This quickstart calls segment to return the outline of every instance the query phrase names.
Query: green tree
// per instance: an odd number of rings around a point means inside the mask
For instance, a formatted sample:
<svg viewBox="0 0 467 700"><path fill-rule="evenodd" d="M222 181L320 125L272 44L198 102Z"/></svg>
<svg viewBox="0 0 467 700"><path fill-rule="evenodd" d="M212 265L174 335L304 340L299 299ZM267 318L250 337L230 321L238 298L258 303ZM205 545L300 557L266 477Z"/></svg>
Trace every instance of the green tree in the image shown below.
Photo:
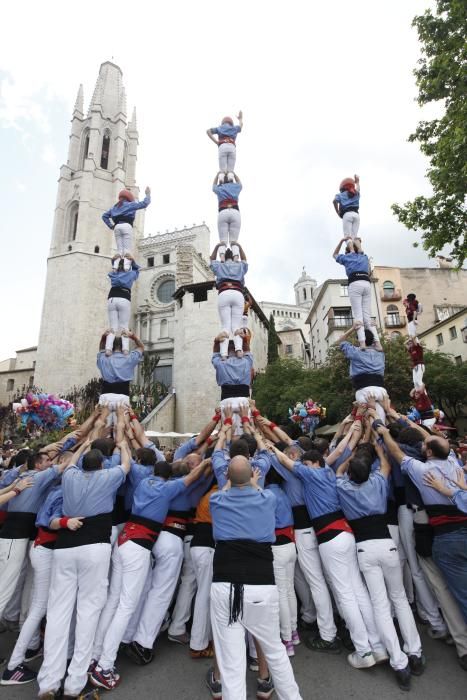
<svg viewBox="0 0 467 700"><path fill-rule="evenodd" d="M154 382L153 377L154 372L160 360L160 356L158 355L150 354L146 352L143 357L143 360L141 364L141 374L143 382L143 390L145 394L150 394L152 390L152 386Z"/></svg>
<svg viewBox="0 0 467 700"><path fill-rule="evenodd" d="M424 356L426 370L424 376L424 380L430 397L436 407L444 411L449 421L453 423L460 417L467 414L467 363L457 366L452 356L438 352L425 351Z"/></svg>
<svg viewBox="0 0 467 700"><path fill-rule="evenodd" d="M267 360L269 365L277 361L278 357L278 337L276 332L275 325L274 316L271 314L269 318L268 343L268 349Z"/></svg>
<svg viewBox="0 0 467 700"><path fill-rule="evenodd" d="M265 372L256 376L253 386L253 397L256 401L258 408L271 419L279 423L287 422L288 408L294 406L297 401L304 400L304 396L309 390L308 384L311 380L311 374L298 359L277 359L276 361L268 365Z"/></svg>
<svg viewBox="0 0 467 700"><path fill-rule="evenodd" d="M399 221L412 230L421 230L423 246L432 257L446 245L452 245L452 255L461 266L467 255L467 243L464 236L467 226L467 214L465 203L467 188L467 101L466 96L467 46L465 39L467 20L467 5L464 0L437 0L435 13L428 9L423 15L414 18L413 24L417 29L422 48L422 56L414 73L419 91L418 102L421 107L433 102L443 109L443 115L433 120L420 122L416 130L408 139L412 142L418 142L421 150L428 158L430 163L427 173L433 192L431 197L419 196L403 205L394 204L392 208Z"/></svg>

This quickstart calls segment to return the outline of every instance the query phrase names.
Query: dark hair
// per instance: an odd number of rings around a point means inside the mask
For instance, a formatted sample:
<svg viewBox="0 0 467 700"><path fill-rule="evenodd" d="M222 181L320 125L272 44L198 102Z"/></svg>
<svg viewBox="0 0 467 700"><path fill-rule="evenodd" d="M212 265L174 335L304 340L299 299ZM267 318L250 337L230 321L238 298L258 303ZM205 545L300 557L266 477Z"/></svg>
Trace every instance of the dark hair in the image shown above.
<svg viewBox="0 0 467 700"><path fill-rule="evenodd" d="M138 448L136 451L136 456L140 463L145 466L154 466L156 463L156 454L152 449L148 448Z"/></svg>
<svg viewBox="0 0 467 700"><path fill-rule="evenodd" d="M313 450L315 450L321 453L321 455L324 455L325 453L329 448L329 442L326 438L317 437L313 439Z"/></svg>
<svg viewBox="0 0 467 700"><path fill-rule="evenodd" d="M160 461L155 463L154 464L154 475L160 477L165 480L168 480L172 475L172 465L165 461ZM155 457L154 453L152 453L154 456Z"/></svg>
<svg viewBox="0 0 467 700"><path fill-rule="evenodd" d="M397 441L402 444L414 446L418 444L422 441L422 437L417 429L410 427L406 427L401 430L397 438Z"/></svg>
<svg viewBox="0 0 467 700"><path fill-rule="evenodd" d="M325 465L324 459L321 452L316 449L312 449L307 451L302 455L301 460L303 462L307 461L314 462L318 462L320 465L320 467L324 467Z"/></svg>
<svg viewBox="0 0 467 700"><path fill-rule="evenodd" d="M83 471L93 471L101 469L103 460L103 455L101 451L97 449L92 449L84 455L82 462L82 467Z"/></svg>
<svg viewBox="0 0 467 700"><path fill-rule="evenodd" d="M374 339L375 341L374 335L372 331L368 329L364 329L365 339L365 344L368 348L374 344Z"/></svg>
<svg viewBox="0 0 467 700"><path fill-rule="evenodd" d="M121 352L122 350L122 340L121 336L116 336L113 343L113 351L116 352Z"/></svg>
<svg viewBox="0 0 467 700"><path fill-rule="evenodd" d="M371 463L366 459L364 455L360 456L360 455L352 458L350 461L348 470L350 479L356 483L359 484L363 483L368 480L370 473L371 467Z"/></svg>
<svg viewBox="0 0 467 700"><path fill-rule="evenodd" d="M283 452L286 448L288 446L286 442L282 441L277 441L279 442L274 443L276 448L280 451Z"/></svg>
<svg viewBox="0 0 467 700"><path fill-rule="evenodd" d="M118 265L117 271L119 272L123 272L124 270L124 259L122 258L120 258Z"/></svg>
<svg viewBox="0 0 467 700"><path fill-rule="evenodd" d="M91 444L91 449L95 449L100 451L104 457L110 457L115 449L115 441L110 438L99 438L94 440Z"/></svg>
<svg viewBox="0 0 467 700"><path fill-rule="evenodd" d="M19 467L28 462L28 469L29 467L29 458L32 457L32 450L25 448L18 451L18 452L12 459L9 466L10 468L15 467Z"/></svg>
<svg viewBox="0 0 467 700"><path fill-rule="evenodd" d="M412 301L414 301L416 298L416 294L412 293L408 293L410 294L407 294L407 300Z"/></svg>
<svg viewBox="0 0 467 700"><path fill-rule="evenodd" d="M426 441L426 445L432 452L435 458L440 459L447 459L449 455L450 451L449 447L440 442L438 438L434 437Z"/></svg>
<svg viewBox="0 0 467 700"><path fill-rule="evenodd" d="M231 249L229 248L227 248L225 252L225 260L233 260L233 253Z"/></svg>
<svg viewBox="0 0 467 700"><path fill-rule="evenodd" d="M234 441L233 440L230 446L229 453L231 459L236 456L243 456L248 459L250 458L249 444L242 438L239 439Z"/></svg>
<svg viewBox="0 0 467 700"><path fill-rule="evenodd" d="M314 445L313 440L308 437L303 435L298 438L297 441L301 448L305 451L307 451L313 449Z"/></svg>
<svg viewBox="0 0 467 700"><path fill-rule="evenodd" d="M370 465L376 460L377 454L372 444L368 442L363 442L365 443L360 443L357 447L355 452L355 456L361 457L367 459Z"/></svg>
<svg viewBox="0 0 467 700"><path fill-rule="evenodd" d="M248 433L243 433L240 437L240 439L245 441L248 444L249 454L250 457L253 457L258 447L256 438L252 435Z"/></svg>
<svg viewBox="0 0 467 700"><path fill-rule="evenodd" d="M281 485L285 480L284 479L274 468L270 468L266 474L265 479L265 483L266 485L275 484Z"/></svg>
<svg viewBox="0 0 467 700"><path fill-rule="evenodd" d="M403 429L400 423L394 422L389 425L389 430L391 437L392 437L397 440L400 434Z"/></svg>

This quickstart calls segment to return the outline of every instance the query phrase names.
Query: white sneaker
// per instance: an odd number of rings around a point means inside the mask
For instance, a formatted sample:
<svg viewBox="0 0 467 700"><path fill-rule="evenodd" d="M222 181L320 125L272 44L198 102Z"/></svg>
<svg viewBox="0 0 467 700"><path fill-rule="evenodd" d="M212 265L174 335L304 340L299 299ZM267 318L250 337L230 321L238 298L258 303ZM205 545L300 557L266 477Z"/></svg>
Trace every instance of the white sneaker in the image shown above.
<svg viewBox="0 0 467 700"><path fill-rule="evenodd" d="M230 172L228 173L227 174L227 181L233 183L235 182L234 172Z"/></svg>
<svg viewBox="0 0 467 700"><path fill-rule="evenodd" d="M389 657L388 653L384 651L382 652L377 652L373 651L373 657L374 659L376 664L380 664L385 663L389 661Z"/></svg>
<svg viewBox="0 0 467 700"><path fill-rule="evenodd" d="M376 663L373 653L369 652L362 656L355 651L347 656L347 660L352 667L358 669L368 668L374 666Z"/></svg>

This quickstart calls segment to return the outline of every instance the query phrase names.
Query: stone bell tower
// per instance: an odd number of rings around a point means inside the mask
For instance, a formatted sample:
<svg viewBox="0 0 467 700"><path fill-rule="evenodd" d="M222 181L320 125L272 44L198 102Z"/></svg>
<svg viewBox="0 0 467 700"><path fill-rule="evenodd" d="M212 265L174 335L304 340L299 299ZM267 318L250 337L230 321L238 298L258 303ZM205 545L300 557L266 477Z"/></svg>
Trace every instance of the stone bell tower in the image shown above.
<svg viewBox="0 0 467 700"><path fill-rule="evenodd" d="M110 62L101 64L92 99L85 116L82 85L79 88L72 117L67 163L60 168L54 221L47 267L47 275L35 373L35 384L46 392L65 392L75 385L80 386L98 374L96 366L96 355L100 336L107 326L106 301L109 285L107 276L114 247L113 233L101 220L102 213L114 204L121 189L128 188L137 198L139 193L135 180L138 140L135 109L128 123L125 89L123 85L121 68ZM144 227L144 212L139 212L134 222L135 247Z"/></svg>

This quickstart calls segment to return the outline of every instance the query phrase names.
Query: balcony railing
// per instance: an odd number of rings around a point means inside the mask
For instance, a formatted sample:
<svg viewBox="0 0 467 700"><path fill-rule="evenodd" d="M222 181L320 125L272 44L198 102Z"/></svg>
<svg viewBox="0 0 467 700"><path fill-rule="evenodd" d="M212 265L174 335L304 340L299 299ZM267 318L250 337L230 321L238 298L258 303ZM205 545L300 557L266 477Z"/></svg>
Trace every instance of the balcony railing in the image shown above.
<svg viewBox="0 0 467 700"><path fill-rule="evenodd" d="M402 296L401 290L399 289L392 289L394 290L386 289L382 289L381 292L381 300L384 301L397 301L401 300Z"/></svg>
<svg viewBox="0 0 467 700"><path fill-rule="evenodd" d="M353 325L354 321L353 317L349 316L341 316L339 317L332 317L328 318L328 335L336 330L345 330L349 328ZM376 317L372 317L372 321L376 326Z"/></svg>
<svg viewBox="0 0 467 700"><path fill-rule="evenodd" d="M405 327L406 323L406 317L398 314L391 314L385 317L385 324L386 328L401 328Z"/></svg>

